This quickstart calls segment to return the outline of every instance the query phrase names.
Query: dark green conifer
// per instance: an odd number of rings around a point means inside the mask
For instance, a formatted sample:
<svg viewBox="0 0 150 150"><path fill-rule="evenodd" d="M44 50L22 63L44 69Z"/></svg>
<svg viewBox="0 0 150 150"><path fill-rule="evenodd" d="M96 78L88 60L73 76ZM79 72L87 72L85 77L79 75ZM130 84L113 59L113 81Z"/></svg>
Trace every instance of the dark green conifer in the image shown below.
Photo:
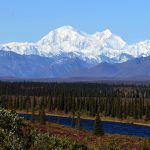
<svg viewBox="0 0 150 150"><path fill-rule="evenodd" d="M35 98L35 96L32 102L32 107L31 105L32 109L31 107L32 111L31 120L34 124L35 120L35 102L36 104L35 100L36 102Z"/></svg>
<svg viewBox="0 0 150 150"><path fill-rule="evenodd" d="M103 136L104 134L104 132L101 121L99 114L100 113L96 114L95 122L93 132L94 135L99 136Z"/></svg>
<svg viewBox="0 0 150 150"><path fill-rule="evenodd" d="M52 99L49 95L48 100L48 112L51 112L52 110Z"/></svg>
<svg viewBox="0 0 150 150"><path fill-rule="evenodd" d="M72 116L71 127L75 128L76 122L75 113L73 112Z"/></svg>
<svg viewBox="0 0 150 150"><path fill-rule="evenodd" d="M148 120L150 120L150 105L148 103L146 106L146 111L145 118L146 122Z"/></svg>
<svg viewBox="0 0 150 150"><path fill-rule="evenodd" d="M76 128L80 130L81 128L81 123L80 112L77 112L76 127Z"/></svg>

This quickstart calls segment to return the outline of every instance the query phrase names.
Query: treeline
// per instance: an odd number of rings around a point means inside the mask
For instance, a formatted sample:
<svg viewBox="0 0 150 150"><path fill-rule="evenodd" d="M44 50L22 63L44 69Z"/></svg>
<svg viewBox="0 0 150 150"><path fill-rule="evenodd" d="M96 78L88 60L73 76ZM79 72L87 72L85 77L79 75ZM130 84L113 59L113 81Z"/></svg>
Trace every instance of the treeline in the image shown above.
<svg viewBox="0 0 150 150"><path fill-rule="evenodd" d="M0 95L14 95L33 96L56 96L63 95L69 97L67 96L86 97L95 97L99 96L104 97L137 97L135 98L141 97L150 98L150 86L146 85L133 85L117 84L113 84L93 83L54 83L34 82L0 82Z"/></svg>
<svg viewBox="0 0 150 150"><path fill-rule="evenodd" d="M81 114L85 114L90 116L94 116L98 113L104 116L108 116L120 118L125 118L132 117L138 119L144 118L146 120L150 120L150 87L142 85L115 85L92 83L48 83L22 82L12 83L4 82L0 82L0 105L6 109L17 110L23 110L27 112L30 111L33 113L38 112L42 113L49 112L56 112L71 113L80 112Z"/></svg>

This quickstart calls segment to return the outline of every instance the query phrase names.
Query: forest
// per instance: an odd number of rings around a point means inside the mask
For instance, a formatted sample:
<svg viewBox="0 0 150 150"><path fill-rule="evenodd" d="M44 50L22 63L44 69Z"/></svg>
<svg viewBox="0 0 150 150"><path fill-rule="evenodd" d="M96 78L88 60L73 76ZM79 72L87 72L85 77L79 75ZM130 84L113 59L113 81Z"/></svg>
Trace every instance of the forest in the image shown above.
<svg viewBox="0 0 150 150"><path fill-rule="evenodd" d="M0 82L0 104L3 108L11 110L19 110L29 112L29 111L33 113L41 111L45 113L52 112L61 112L65 114L70 113L75 114L73 113L79 112L88 116L94 116L99 113L103 116L111 116L109 117L124 119L129 118L150 120L150 86L146 85L113 84L91 83L53 83L31 82Z"/></svg>

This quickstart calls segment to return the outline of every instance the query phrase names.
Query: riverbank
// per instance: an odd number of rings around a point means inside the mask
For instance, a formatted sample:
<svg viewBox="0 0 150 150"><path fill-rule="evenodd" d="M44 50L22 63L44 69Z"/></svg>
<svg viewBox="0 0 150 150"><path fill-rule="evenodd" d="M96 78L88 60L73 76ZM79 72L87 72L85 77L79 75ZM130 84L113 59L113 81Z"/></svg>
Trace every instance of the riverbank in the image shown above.
<svg viewBox="0 0 150 150"><path fill-rule="evenodd" d="M122 123L126 123L145 126L150 126L150 121L146 121L143 119L136 120L136 119L131 118L125 119L121 119L109 117L101 116L101 120L107 122L111 122ZM54 116L67 117L72 117L72 114L71 113L65 114L61 112L56 112L58 113L54 112L50 112L52 113L47 112L46 115L50 116ZM81 115L81 118L84 119L95 120L95 118L90 116L84 115L85 114ZM24 113L31 114L30 110L29 112L27 112L18 110L17 113ZM38 112L35 112L35 114L38 114Z"/></svg>
<svg viewBox="0 0 150 150"><path fill-rule="evenodd" d="M128 119L120 119L116 118L108 117L101 116L101 120L106 122L110 122L123 123L128 123L137 125L150 126L150 121L146 121L141 119L142 120ZM47 113L47 115L54 116L59 116L68 117L72 117L72 114L57 113ZM86 115L81 115L81 118L84 119L95 120L95 117L91 117Z"/></svg>

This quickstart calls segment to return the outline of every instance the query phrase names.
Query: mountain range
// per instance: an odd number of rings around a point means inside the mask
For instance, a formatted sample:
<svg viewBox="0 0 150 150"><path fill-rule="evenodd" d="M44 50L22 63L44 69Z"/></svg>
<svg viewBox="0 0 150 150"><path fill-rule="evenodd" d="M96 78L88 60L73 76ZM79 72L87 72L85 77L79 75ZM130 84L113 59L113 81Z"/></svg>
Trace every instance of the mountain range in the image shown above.
<svg viewBox="0 0 150 150"><path fill-rule="evenodd" d="M20 43L16 42L4 44L0 44L0 77L32 78L42 78L77 77L100 78L123 79L149 79L150 75L149 66L150 68L150 41L148 40L137 43L130 45L125 42L122 38L117 35L113 34L110 30L107 29L102 32L97 32L93 34L87 34L83 32L78 31L70 26L64 26L50 32L40 40L34 43Z"/></svg>

